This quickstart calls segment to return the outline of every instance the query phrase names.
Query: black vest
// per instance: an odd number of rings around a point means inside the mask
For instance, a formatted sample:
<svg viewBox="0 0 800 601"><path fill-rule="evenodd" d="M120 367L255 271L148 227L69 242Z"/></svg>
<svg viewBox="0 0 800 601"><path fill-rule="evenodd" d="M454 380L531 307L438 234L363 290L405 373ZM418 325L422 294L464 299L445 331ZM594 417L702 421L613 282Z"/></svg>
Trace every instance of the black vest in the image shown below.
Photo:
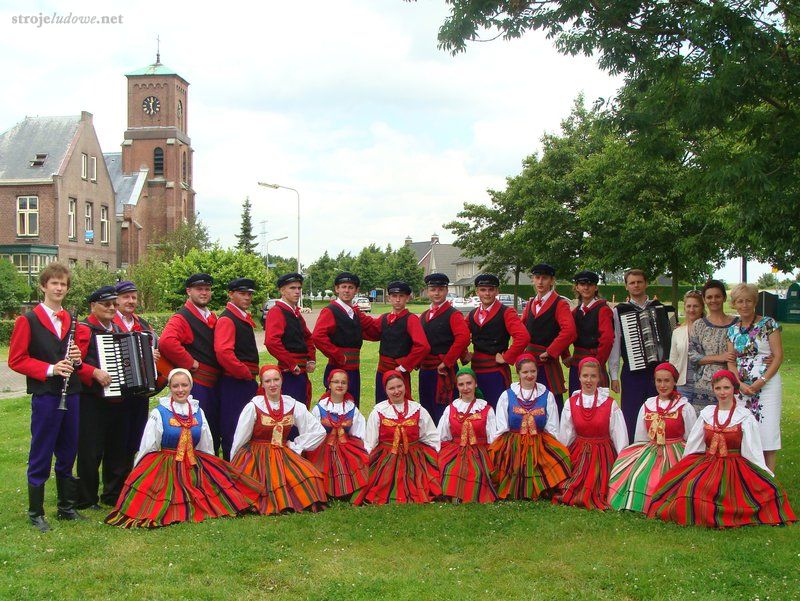
<svg viewBox="0 0 800 601"><path fill-rule="evenodd" d="M220 368L214 350L214 331L205 321L199 318L190 310L184 306L176 313L185 319L191 329L193 336L193 341L185 347L187 351L196 361L211 367Z"/></svg>
<svg viewBox="0 0 800 601"><path fill-rule="evenodd" d="M480 327L475 320L478 309L473 309L470 313L469 320L469 325L472 337L474 351L486 354L493 355L504 352L508 350L511 337L505 325L504 318L504 313L511 308L501 305L498 312Z"/></svg>
<svg viewBox="0 0 800 601"><path fill-rule="evenodd" d="M68 335L62 340L55 335L52 331L40 322L36 313L31 311L24 314L29 324L31 336L28 351L30 357L51 364L55 364L64 359L67 352ZM60 376L53 375L44 381L40 381L26 376L27 390L29 394L41 395L45 394L57 396L61 395L64 379ZM67 393L72 394L80 392L81 386L77 373L73 372L69 379Z"/></svg>
<svg viewBox="0 0 800 601"><path fill-rule="evenodd" d="M531 339L529 343L539 345L548 347L558 335L560 331L560 327L556 319L556 311L558 304L562 301L559 295L549 308L545 312L541 313L537 316L534 315L533 302L531 301L527 318L525 324Z"/></svg>
<svg viewBox="0 0 800 601"><path fill-rule="evenodd" d="M100 368L97 344L96 335L117 332L121 332L121 330L117 325L112 323L112 328L111 332L107 331L102 326L91 323L88 318L81 323L89 328L91 332L87 353L84 362L96 368ZM84 384L82 394L89 394L97 396L102 396L103 387L97 382L93 381L91 386L88 390Z"/></svg>
<svg viewBox="0 0 800 601"><path fill-rule="evenodd" d="M455 340L450 323L450 317L455 310L452 306L443 312L436 315L432 321L426 320L421 320L423 329L426 335L429 344L431 348L430 355L440 355L447 354L452 347Z"/></svg>
<svg viewBox="0 0 800 601"><path fill-rule="evenodd" d="M245 321L235 315L226 308L221 313L219 318L227 318L231 320L234 325L235 329L234 354L240 361L253 364L258 365L259 361L259 357L253 328Z"/></svg>
<svg viewBox="0 0 800 601"><path fill-rule="evenodd" d="M388 314L381 315L381 325L382 325L379 350L380 355L392 358L399 358L407 356L410 352L412 347L412 340L407 330L408 314L396 319L390 326L388 322Z"/></svg>
<svg viewBox="0 0 800 601"><path fill-rule="evenodd" d="M333 333L330 337L331 342L338 347L343 348L361 348L363 344L362 327L358 314L351 319L344 310L338 303L334 302L329 305L329 309L333 315L336 327Z"/></svg>
<svg viewBox="0 0 800 601"><path fill-rule="evenodd" d="M585 314L581 309L582 304L577 307L573 313L574 320L577 332L577 337L574 343L575 347L590 349L596 349L599 344L599 317L600 309L605 306L605 302L599 301Z"/></svg>
<svg viewBox="0 0 800 601"><path fill-rule="evenodd" d="M284 347L288 352L298 354L308 354L308 347L303 334L301 319L292 312L287 310L279 305L277 305L270 310L278 310L283 311L285 325L283 334L281 340Z"/></svg>

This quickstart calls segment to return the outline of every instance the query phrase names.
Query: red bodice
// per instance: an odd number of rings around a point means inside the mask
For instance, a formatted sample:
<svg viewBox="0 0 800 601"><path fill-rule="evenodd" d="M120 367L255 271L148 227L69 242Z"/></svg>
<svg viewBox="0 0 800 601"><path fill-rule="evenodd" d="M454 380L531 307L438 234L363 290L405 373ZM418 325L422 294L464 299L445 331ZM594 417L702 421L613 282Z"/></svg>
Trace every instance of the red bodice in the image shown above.
<svg viewBox="0 0 800 601"><path fill-rule="evenodd" d="M650 440L659 444L665 444L666 441L683 440L685 429L683 418L682 406L668 413L659 416L658 411L652 411L645 407L644 419Z"/></svg>
<svg viewBox="0 0 800 601"><path fill-rule="evenodd" d="M256 405L256 416L253 429L252 440L262 442L266 442L278 446L283 446L288 440L289 435L294 422L293 409L278 420L274 419L269 413L262 410Z"/></svg>
<svg viewBox="0 0 800 601"><path fill-rule="evenodd" d="M741 424L725 428L719 428L707 423L704 426L704 438L706 446L706 454L711 455L717 455L721 457L726 457L729 451L740 451L742 439L742 431Z"/></svg>
<svg viewBox="0 0 800 601"><path fill-rule="evenodd" d="M420 412L418 409L414 414L408 417L390 417L380 413L379 436L379 443L392 444L392 452L396 454L398 451L407 452L409 444L419 441L419 426ZM389 411L394 413L393 409L390 407Z"/></svg>
<svg viewBox="0 0 800 601"><path fill-rule="evenodd" d="M488 413L491 407L488 403L483 409L477 412L466 415L457 411L452 403L450 406L449 419L449 423L453 441L463 446L479 444L483 445L487 444L487 439L486 426Z"/></svg>
<svg viewBox="0 0 800 601"><path fill-rule="evenodd" d="M583 438L608 438L610 435L610 415L612 407L613 399L608 398L600 405L593 410L587 408L583 408L581 404L581 393L579 392L570 398L571 411L571 415L575 429L576 435Z"/></svg>

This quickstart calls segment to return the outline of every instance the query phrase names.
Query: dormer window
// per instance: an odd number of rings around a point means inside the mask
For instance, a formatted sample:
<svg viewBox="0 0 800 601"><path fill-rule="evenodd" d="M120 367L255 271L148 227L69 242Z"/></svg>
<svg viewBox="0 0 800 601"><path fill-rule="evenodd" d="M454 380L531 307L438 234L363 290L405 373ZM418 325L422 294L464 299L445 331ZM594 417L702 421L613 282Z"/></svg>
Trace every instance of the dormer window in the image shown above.
<svg viewBox="0 0 800 601"><path fill-rule="evenodd" d="M30 163L30 167L42 167L47 157L47 153L36 153L35 157Z"/></svg>

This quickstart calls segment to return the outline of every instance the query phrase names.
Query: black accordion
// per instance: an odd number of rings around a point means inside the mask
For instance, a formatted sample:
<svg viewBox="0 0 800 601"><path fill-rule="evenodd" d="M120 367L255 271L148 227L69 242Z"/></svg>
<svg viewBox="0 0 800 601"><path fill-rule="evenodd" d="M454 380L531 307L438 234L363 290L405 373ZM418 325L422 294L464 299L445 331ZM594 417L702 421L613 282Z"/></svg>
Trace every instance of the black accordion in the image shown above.
<svg viewBox="0 0 800 601"><path fill-rule="evenodd" d="M677 325L677 314L674 307L660 304L652 304L641 310L628 303L617 305L617 308L628 368L632 371L642 370L668 360L670 352L672 331Z"/></svg>
<svg viewBox="0 0 800 601"><path fill-rule="evenodd" d="M126 395L148 395L156 391L156 372L153 352L154 344L153 333L146 332L139 332L96 334L96 341L100 368L108 373L112 379L112 383L103 389L103 397L116 397Z"/></svg>

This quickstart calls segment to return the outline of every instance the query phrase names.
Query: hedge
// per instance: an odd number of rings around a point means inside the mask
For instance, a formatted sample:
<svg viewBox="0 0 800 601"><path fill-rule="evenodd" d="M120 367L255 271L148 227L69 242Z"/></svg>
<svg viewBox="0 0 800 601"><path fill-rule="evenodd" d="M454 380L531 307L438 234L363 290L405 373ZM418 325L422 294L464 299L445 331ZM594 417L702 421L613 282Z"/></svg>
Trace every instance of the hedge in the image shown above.
<svg viewBox="0 0 800 601"><path fill-rule="evenodd" d="M606 285L599 285L599 295L604 298L610 301L621 302L627 298L628 294L623 284L608 284ZM672 286L650 284L647 290L648 294L651 298L656 297L667 304L672 302ZM575 298L573 284L567 283L560 283L555 287L558 293L570 299ZM532 284L519 284L518 293L521 298L526 299L533 297L536 293ZM514 284L506 284L500 286L500 293L514 294ZM678 287L680 299L688 291L694 289L694 286L686 285L681 285Z"/></svg>

